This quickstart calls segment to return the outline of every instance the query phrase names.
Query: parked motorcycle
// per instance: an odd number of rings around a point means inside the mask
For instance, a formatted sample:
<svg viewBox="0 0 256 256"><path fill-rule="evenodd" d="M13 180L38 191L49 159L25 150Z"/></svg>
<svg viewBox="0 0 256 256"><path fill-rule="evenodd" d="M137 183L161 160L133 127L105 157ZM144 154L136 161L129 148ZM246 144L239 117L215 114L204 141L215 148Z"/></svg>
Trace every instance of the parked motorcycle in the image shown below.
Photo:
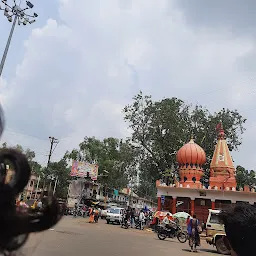
<svg viewBox="0 0 256 256"><path fill-rule="evenodd" d="M86 216L86 212L80 207L78 207L78 208L73 210L73 217L77 217L77 216L81 217L85 217Z"/></svg>
<svg viewBox="0 0 256 256"><path fill-rule="evenodd" d="M173 238L177 237L178 241L181 243L185 243L187 241L188 237L186 233L182 231L181 227L178 225L172 228L166 228L165 226L159 225L157 228L157 235L160 240L165 240L167 238Z"/></svg>

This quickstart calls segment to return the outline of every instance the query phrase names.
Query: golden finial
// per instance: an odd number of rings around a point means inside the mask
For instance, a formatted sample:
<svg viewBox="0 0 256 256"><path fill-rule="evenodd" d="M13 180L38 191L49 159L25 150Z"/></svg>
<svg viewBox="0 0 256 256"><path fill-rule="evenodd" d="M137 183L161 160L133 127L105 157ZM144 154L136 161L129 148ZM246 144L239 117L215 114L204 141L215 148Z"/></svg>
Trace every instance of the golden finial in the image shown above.
<svg viewBox="0 0 256 256"><path fill-rule="evenodd" d="M194 136L192 132L190 139L190 143L194 143Z"/></svg>

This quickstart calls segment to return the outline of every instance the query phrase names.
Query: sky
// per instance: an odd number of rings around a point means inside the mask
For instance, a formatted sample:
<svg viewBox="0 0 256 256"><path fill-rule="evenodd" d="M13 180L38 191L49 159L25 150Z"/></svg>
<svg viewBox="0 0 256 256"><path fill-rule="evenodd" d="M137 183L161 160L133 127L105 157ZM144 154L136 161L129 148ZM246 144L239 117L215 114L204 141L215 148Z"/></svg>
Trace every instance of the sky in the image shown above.
<svg viewBox="0 0 256 256"><path fill-rule="evenodd" d="M256 2L252 0L217 0L213 1L195 0L94 0L31 0L38 15L37 22L27 26L16 26L0 83L0 98L6 117L6 127L1 141L13 145L19 144L34 150L40 164L46 164L50 145L49 136L57 137L59 141L51 160L56 161L62 157L65 151L75 149L85 136L94 136L101 138L111 136L121 138L129 134L127 127L123 120L122 110L125 105L132 102L132 97L141 90L155 99L166 97L177 97L183 99L186 103L201 104L213 112L225 108L236 109L247 119L245 132L242 137L242 144L237 152L232 152L234 161L248 169L254 169L256 150L256 123L255 108L256 84L255 79L256 61L255 30L256 18L254 14ZM3 52L11 25L0 10L0 55Z"/></svg>

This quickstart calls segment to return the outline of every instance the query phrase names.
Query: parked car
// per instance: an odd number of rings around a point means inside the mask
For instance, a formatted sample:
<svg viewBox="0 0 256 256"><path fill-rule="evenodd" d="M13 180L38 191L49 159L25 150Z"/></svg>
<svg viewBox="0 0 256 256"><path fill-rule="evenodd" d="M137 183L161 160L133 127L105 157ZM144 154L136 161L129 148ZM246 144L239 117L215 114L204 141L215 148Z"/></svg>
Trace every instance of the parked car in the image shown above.
<svg viewBox="0 0 256 256"><path fill-rule="evenodd" d="M226 247L223 240L223 237L226 236L224 225L220 223L218 215L220 212L219 210L215 210L209 209L209 213L206 224L206 241L208 244L216 246L218 253L226 255L230 255L230 252Z"/></svg>
<svg viewBox="0 0 256 256"><path fill-rule="evenodd" d="M104 218L106 219L107 214L110 208L106 208L108 209L101 210L101 219L105 219Z"/></svg>
<svg viewBox="0 0 256 256"><path fill-rule="evenodd" d="M111 208L108 210L106 218L107 224L112 223L116 223L121 224L122 220L122 216L124 209L125 208L121 208L115 207L116 208Z"/></svg>

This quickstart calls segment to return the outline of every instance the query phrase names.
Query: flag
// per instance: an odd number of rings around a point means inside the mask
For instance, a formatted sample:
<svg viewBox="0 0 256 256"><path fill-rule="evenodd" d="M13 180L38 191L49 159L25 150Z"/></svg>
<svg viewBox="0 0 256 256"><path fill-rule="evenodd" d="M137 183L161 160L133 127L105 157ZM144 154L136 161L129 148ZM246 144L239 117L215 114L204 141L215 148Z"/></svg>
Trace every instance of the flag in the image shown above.
<svg viewBox="0 0 256 256"><path fill-rule="evenodd" d="M220 123L218 123L216 127L216 131L219 131L217 130L221 129L222 125L221 121Z"/></svg>

